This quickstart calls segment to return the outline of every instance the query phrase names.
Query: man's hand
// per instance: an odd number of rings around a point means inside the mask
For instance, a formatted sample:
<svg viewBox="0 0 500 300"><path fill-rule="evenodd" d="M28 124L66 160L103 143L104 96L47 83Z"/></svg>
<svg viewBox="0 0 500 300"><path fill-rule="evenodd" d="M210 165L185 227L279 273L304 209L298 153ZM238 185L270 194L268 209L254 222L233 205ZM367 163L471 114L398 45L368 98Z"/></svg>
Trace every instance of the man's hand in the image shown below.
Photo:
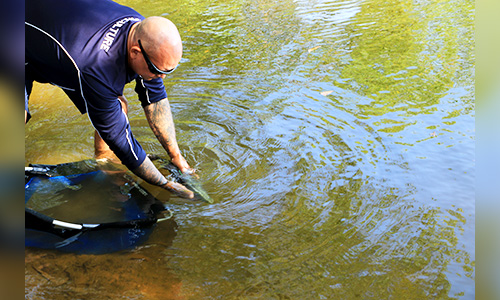
<svg viewBox="0 0 500 300"><path fill-rule="evenodd" d="M191 168L186 161L182 156L180 156L173 158L172 161L173 164L178 167L181 172L181 173L186 174L192 176L196 179L200 179L199 178L198 174L195 173L196 170Z"/></svg>
<svg viewBox="0 0 500 300"><path fill-rule="evenodd" d="M168 181L165 177L154 165L148 157L146 157L142 164L138 167L131 171L138 176L147 182L151 184L156 185L175 193L182 197L190 199L194 199L194 193L188 189L183 185L179 183Z"/></svg>
<svg viewBox="0 0 500 300"><path fill-rule="evenodd" d="M190 167L189 165L182 155L178 155L178 156L171 158L172 163L179 168L179 170L183 173L188 173L192 172Z"/></svg>
<svg viewBox="0 0 500 300"><path fill-rule="evenodd" d="M183 185L172 181L168 181L167 183L161 186L163 188L175 193L183 198L192 199L194 198L194 193L188 189Z"/></svg>

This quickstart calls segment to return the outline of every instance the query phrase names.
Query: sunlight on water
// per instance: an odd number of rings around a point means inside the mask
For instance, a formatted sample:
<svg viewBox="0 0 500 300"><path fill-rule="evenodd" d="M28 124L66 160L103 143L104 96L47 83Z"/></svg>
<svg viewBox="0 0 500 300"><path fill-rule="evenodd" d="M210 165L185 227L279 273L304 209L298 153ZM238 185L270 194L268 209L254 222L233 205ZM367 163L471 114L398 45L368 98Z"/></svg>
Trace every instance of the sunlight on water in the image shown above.
<svg viewBox="0 0 500 300"><path fill-rule="evenodd" d="M76 277L78 262L101 279L110 271L81 257L27 250L27 290L34 298L61 299L68 293L77 297L102 293L102 299L164 299L162 293L172 299L471 299L475 296L474 199L474 3L466 0L433 1L245 1L145 2L120 1L146 15L164 15L178 24L184 47L184 57L178 69L164 80L176 123L178 143L187 160L197 171L214 204L186 201L150 186L150 191L174 210L175 234L171 226L159 224L146 245L130 252L91 258L119 271L131 269L126 275L115 275L117 287ZM26 161L40 163L63 162L93 157L92 129L85 116L79 116L68 100L44 85L38 89L31 102L33 119L26 127ZM148 153L166 155L151 133L131 84L124 91L130 102L129 117L135 135ZM55 271L53 277L65 282L58 285L43 281L28 266L35 265L34 256L56 269L68 264L65 275ZM75 115L60 115L60 103L45 101L53 95Z"/></svg>

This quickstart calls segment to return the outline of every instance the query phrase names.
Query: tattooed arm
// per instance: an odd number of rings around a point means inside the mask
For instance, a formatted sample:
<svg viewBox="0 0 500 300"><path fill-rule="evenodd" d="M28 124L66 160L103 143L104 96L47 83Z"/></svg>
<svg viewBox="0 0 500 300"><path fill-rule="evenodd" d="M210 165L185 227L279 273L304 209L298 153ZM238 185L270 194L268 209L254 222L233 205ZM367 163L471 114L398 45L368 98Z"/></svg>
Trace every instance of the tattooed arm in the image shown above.
<svg viewBox="0 0 500 300"><path fill-rule="evenodd" d="M172 161L183 173L191 169L190 167L180 152L176 139L175 129L168 99L166 98L162 100L143 107L149 124L153 132L165 150L166 150Z"/></svg>
<svg viewBox="0 0 500 300"><path fill-rule="evenodd" d="M158 102L155 102L144 107L145 115L152 130L171 158L173 163L183 172L190 169L190 168L186 161L181 154L176 139L175 130L168 100L166 98ZM174 192L186 198L194 198L194 193L181 184L167 180L154 165L148 157L146 157L142 164L131 172L135 174L149 183L166 189Z"/></svg>

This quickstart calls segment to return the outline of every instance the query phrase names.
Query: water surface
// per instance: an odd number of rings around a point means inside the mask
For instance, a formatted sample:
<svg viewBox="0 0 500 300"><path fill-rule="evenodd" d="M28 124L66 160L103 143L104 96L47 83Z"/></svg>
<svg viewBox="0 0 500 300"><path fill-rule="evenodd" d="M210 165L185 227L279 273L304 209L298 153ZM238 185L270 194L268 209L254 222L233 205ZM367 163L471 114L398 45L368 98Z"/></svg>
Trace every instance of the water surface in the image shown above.
<svg viewBox="0 0 500 300"><path fill-rule="evenodd" d="M184 57L178 69L165 79L182 153L198 171L215 204L186 201L150 186L149 190L176 212L173 221L159 224L146 244L132 251L96 256L74 255L30 249L26 251L26 299L338 299L473 299L475 295L474 196L474 2L466 0L432 1L329 0L245 1L129 1L119 2L134 7L145 16L162 15L176 22L184 42ZM85 159L93 157L93 131L85 114L81 116L62 92L49 86L36 86L30 108L34 117L26 127L26 162L57 163ZM148 153L166 155L150 130L131 84L123 91L130 101L129 116L134 134Z"/></svg>

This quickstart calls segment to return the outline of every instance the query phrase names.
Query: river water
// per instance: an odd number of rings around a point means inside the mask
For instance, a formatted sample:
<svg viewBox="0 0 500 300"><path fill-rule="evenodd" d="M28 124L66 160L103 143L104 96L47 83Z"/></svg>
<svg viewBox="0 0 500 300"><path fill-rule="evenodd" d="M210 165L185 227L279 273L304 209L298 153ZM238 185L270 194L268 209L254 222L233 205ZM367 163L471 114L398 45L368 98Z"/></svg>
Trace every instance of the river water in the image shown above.
<svg viewBox="0 0 500 300"><path fill-rule="evenodd" d="M25 257L26 299L475 299L474 83L474 2L470 0L414 1L349 0L337 1L326 0L138 1L120 1L146 16L162 15L176 22L184 42L184 56L177 70L165 79L182 153L197 171L215 203L190 202L150 186L149 190L174 211L174 220L159 223L147 242L134 250L102 255L79 255L27 248ZM36 85L30 105L34 117L26 127L25 163L59 163L93 158L93 130L86 115L81 115L60 90L47 85ZM166 155L150 130L131 84L123 91L129 100L129 117L134 134L148 153Z"/></svg>

